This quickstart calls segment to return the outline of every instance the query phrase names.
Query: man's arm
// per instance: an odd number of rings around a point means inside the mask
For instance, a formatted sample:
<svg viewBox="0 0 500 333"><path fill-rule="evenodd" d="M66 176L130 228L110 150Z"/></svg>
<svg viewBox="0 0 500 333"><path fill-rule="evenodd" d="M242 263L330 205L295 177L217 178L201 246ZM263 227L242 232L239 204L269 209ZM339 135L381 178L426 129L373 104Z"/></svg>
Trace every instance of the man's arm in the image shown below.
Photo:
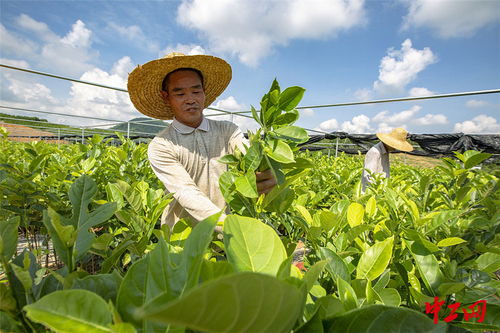
<svg viewBox="0 0 500 333"><path fill-rule="evenodd" d="M210 216L221 211L199 188L195 183L184 167L177 159L174 155L173 151L153 140L148 147L148 157L153 170L157 176L164 185L168 192L172 193L177 202L197 221L201 221Z"/></svg>

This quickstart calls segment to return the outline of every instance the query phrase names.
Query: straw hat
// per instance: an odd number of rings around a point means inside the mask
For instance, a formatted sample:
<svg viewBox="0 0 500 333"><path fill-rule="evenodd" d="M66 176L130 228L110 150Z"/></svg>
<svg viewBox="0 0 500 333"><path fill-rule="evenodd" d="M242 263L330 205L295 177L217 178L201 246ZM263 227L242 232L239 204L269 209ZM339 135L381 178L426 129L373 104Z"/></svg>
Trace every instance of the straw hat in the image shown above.
<svg viewBox="0 0 500 333"><path fill-rule="evenodd" d="M408 152L413 150L412 145L406 141L408 133L405 129L401 128L395 128L389 133L377 133L376 136L385 144L398 150Z"/></svg>
<svg viewBox="0 0 500 333"><path fill-rule="evenodd" d="M173 119L173 113L171 108L164 100L162 96L162 82L167 74L179 68L193 68L199 70L203 76L203 81L206 98L204 108L208 107L225 89L231 80L232 74L231 66L225 61L216 57L205 55L185 55L181 53L173 52L160 59L154 60L142 65L137 66L129 75L128 80L128 90L130 98L136 109L147 116L159 119Z"/></svg>

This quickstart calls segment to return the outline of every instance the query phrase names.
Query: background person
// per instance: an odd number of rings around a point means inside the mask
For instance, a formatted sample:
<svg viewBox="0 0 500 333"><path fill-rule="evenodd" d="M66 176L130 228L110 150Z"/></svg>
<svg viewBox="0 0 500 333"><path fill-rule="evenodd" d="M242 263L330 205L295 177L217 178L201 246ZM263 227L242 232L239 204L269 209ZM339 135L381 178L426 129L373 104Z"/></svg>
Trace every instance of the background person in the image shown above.
<svg viewBox="0 0 500 333"><path fill-rule="evenodd" d="M405 140L407 140L408 132L403 128L395 128L389 133L377 133L376 135L381 141L368 150L365 157L362 178L362 192L364 192L368 184L373 181L371 174L380 174L386 178L390 178L390 171L389 152L397 150L408 152L412 151L413 149L412 145Z"/></svg>
<svg viewBox="0 0 500 333"><path fill-rule="evenodd" d="M181 53L172 53L163 58L151 61L134 69L130 74L128 80L128 89L131 100L137 110L149 117L160 119L173 119L172 123L152 140L148 147L148 158L154 172L165 186L167 192L172 193L174 199L167 207L162 216L161 222L168 225L172 228L179 219L186 218L196 223L224 209L225 202L219 187L219 176L227 170L227 166L217 161L223 156L234 152L236 148L243 151L245 139L242 133L234 123L227 121L217 121L203 117L203 110L211 104L225 89L230 82L232 73L230 65L222 59L206 55L196 55L188 56ZM276 183L271 171L267 170L261 173L256 173L259 193L268 193Z"/></svg>

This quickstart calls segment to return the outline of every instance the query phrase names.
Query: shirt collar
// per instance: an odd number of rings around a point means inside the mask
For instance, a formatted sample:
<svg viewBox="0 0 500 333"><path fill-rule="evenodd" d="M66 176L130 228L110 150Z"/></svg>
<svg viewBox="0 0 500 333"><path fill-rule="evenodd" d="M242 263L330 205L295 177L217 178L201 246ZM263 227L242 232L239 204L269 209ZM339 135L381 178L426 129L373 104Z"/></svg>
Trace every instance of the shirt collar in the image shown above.
<svg viewBox="0 0 500 333"><path fill-rule="evenodd" d="M186 125L180 122L174 117L174 118L171 124L177 132L181 133L182 134L188 134L192 133L195 129L197 129L201 130L205 132L208 132L210 128L208 120L204 117L203 118L201 124L196 128L194 128Z"/></svg>
<svg viewBox="0 0 500 333"><path fill-rule="evenodd" d="M378 144L379 146L379 150L381 153L382 154L386 154L388 153L383 142L381 140Z"/></svg>

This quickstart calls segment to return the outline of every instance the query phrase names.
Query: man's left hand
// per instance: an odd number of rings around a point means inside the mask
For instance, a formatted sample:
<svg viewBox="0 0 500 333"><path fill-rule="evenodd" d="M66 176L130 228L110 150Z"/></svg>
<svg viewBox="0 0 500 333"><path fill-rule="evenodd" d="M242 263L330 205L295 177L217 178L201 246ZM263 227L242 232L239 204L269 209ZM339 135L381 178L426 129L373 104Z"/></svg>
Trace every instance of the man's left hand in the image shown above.
<svg viewBox="0 0 500 333"><path fill-rule="evenodd" d="M274 187L277 183L276 180L271 171L271 169L270 169L260 172L256 172L256 181L257 189L259 194L266 194L270 192Z"/></svg>

